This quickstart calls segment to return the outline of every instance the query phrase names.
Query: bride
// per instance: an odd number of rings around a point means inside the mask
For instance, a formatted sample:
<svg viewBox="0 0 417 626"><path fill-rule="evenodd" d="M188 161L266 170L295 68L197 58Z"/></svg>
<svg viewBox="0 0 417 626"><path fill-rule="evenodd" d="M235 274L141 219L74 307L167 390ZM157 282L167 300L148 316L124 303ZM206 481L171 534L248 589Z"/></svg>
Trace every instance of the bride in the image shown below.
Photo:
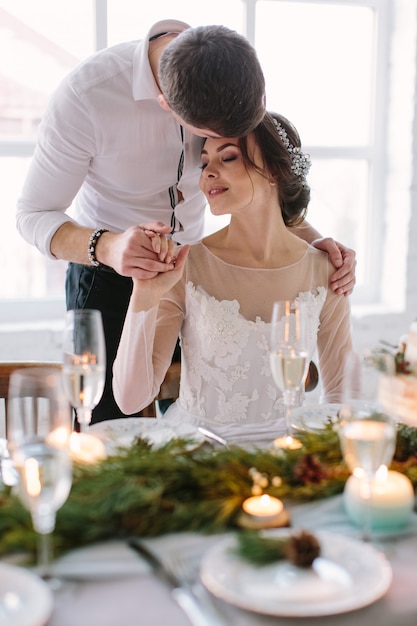
<svg viewBox="0 0 417 626"><path fill-rule="evenodd" d="M351 348L349 299L338 295L328 288L329 277L334 270L325 253L311 246L292 232L291 226L302 226L310 196L306 177L310 164L309 157L302 152L297 131L283 116L267 113L260 125L245 138L206 138L202 149L200 186L214 215L230 214L230 224L194 245L176 248L170 240L154 231L151 225L144 227L161 259L168 261L175 259L175 269L146 280L135 280L129 307L113 371L113 386L115 397L122 411L128 414L137 412L152 402L168 369L178 336L181 342L181 379L180 396L163 417L213 427L275 421L284 414L282 397L270 374L268 346L273 303L278 300L299 298L308 303L311 325L317 345L322 392L321 401L336 403L341 401L344 358Z"/></svg>

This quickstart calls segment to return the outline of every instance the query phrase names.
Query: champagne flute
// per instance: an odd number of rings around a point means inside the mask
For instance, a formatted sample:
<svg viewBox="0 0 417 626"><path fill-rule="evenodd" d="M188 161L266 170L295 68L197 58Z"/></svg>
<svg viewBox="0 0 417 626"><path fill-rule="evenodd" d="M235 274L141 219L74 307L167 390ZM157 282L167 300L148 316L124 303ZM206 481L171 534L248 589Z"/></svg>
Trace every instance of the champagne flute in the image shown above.
<svg viewBox="0 0 417 626"><path fill-rule="evenodd" d="M34 529L38 536L38 565L41 576L52 583L56 582L51 573L51 535L54 530L57 512L67 499L72 485L72 464L69 443L72 428L71 419L71 409L62 386L61 371L54 368L26 368L15 370L10 377L8 407L8 443L12 460L18 476L16 488L22 503L30 512Z"/></svg>
<svg viewBox="0 0 417 626"><path fill-rule="evenodd" d="M270 362L271 370L274 380L278 387L282 391L285 408L286 429L285 438L279 440L279 447L299 447L299 443L292 435L291 416L292 408L300 406L302 394L308 370L309 359L308 340L308 327L307 310L304 304L295 300L285 300L274 303L271 323L270 344Z"/></svg>
<svg viewBox="0 0 417 626"><path fill-rule="evenodd" d="M69 310L66 315L64 338L64 351L63 378L65 390L70 403L76 411L76 415L82 431L85 431L91 422L92 410L99 402L103 392L105 382L106 358L104 333L101 312L97 310L87 309Z"/></svg>
<svg viewBox="0 0 417 626"><path fill-rule="evenodd" d="M360 481L360 492L363 502L362 539L370 542L372 526L372 508L373 486L378 470L383 466L389 467L395 451L396 437L396 423L393 417L382 411L378 401L378 387L380 378L381 360L378 369L370 356L353 352L348 355L346 360L344 378L344 405L340 412L340 419L338 431L342 452L346 463L349 469ZM392 366L388 355L382 371L389 371Z"/></svg>

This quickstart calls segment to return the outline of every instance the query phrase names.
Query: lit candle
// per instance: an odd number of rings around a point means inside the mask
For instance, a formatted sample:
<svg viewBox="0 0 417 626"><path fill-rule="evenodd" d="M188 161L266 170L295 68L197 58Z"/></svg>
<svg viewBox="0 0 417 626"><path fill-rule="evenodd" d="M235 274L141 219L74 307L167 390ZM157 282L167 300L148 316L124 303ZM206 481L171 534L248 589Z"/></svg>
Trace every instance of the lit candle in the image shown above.
<svg viewBox="0 0 417 626"><path fill-rule="evenodd" d="M27 494L32 497L37 497L41 492L41 487L38 461L34 458L28 458L25 462L25 472L26 486Z"/></svg>
<svg viewBox="0 0 417 626"><path fill-rule="evenodd" d="M56 448L66 448L69 442L71 433L70 428L63 427L59 427L48 433L45 441L49 445Z"/></svg>
<svg viewBox="0 0 417 626"><path fill-rule="evenodd" d="M382 465L373 483L373 488L371 500L371 526L373 530L394 530L404 528L409 521L414 505L415 497L413 487L409 479L401 473L393 471L388 471L386 467ZM343 496L345 509L351 521L358 526L363 525L364 513L364 500L362 495L360 478L351 475L346 483Z"/></svg>
<svg viewBox="0 0 417 626"><path fill-rule="evenodd" d="M273 518L279 515L284 509L282 501L277 498L264 494L260 496L253 496L245 500L242 505L243 510L249 515L259 518Z"/></svg>
<svg viewBox="0 0 417 626"><path fill-rule="evenodd" d="M103 442L95 436L89 434L73 432L70 437L70 447L72 459L77 462L86 463L94 463L107 458L106 450Z"/></svg>
<svg viewBox="0 0 417 626"><path fill-rule="evenodd" d="M277 448L291 450L296 450L302 448L302 443L297 439L289 435L288 436L276 438L274 441L274 446Z"/></svg>

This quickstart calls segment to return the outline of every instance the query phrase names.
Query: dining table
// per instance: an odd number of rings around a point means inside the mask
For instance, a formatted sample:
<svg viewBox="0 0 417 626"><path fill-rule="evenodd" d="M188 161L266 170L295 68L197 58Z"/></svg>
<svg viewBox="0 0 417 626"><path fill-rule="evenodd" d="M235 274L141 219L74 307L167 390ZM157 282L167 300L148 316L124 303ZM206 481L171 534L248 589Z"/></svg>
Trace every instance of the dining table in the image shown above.
<svg viewBox="0 0 417 626"><path fill-rule="evenodd" d="M204 626L292 626L310 623L325 626L417 626L417 515L415 507L405 525L400 529L374 531L369 542L362 542L359 529L346 512L344 493L331 496L305 501L283 500L288 515L286 528L276 532L307 531L326 539L336 552L345 541L354 548L351 555L353 571L367 570L368 551L389 577L383 590L378 590L372 577L363 576L363 590L342 583L334 606L328 598L308 598L314 610L305 614L295 589L293 603L289 610L276 610L276 604L266 597L264 607L261 602L251 607L249 587L247 601L244 587L236 589L237 602L226 594L231 574L223 571L221 560L215 573L218 585L208 584L220 547L234 541L236 530L232 529L214 534L190 531L170 532L154 537L143 538L143 543L165 563L175 563L178 559L192 571L191 585L205 615ZM115 539L73 548L55 560L53 574L61 583L51 590L51 609L44 626L162 626L189 626L193 623L177 601L171 587L161 578L147 560L124 539ZM251 443L270 445L271 435L267 428L261 428L257 437L252 433ZM264 583L270 595L274 584L274 566L268 566L272 578ZM234 443L244 446L248 443L237 438ZM32 622L18 622L18 626L32 626ZM375 587L374 599L367 591ZM203 626L203 622L194 622L194 626ZM224 437L230 438L230 433L223 432Z"/></svg>
<svg viewBox="0 0 417 626"><path fill-rule="evenodd" d="M117 541L73 551L57 562L56 574L70 574L68 581L55 595L53 611L47 626L77 626L91 624L103 626L159 626L164 623L173 626L190 626L188 618L172 597L169 587L154 574L150 566L124 542ZM316 616L287 617L278 615L265 615L240 608L218 598L201 586L200 591L208 605L214 606L224 623L233 626L288 626L296 624L315 623L325 626L414 626L417 622L417 514L413 513L408 526L392 536L375 535L375 548L385 556L392 568L392 582L384 596L367 606L334 615L320 615L320 608ZM358 530L348 519L343 506L343 496L339 495L312 503L297 504L289 507L292 528L329 532L358 539ZM224 534L204 536L188 532L171 534L147 540L147 544L166 558L173 553L194 561L202 557L224 538Z"/></svg>

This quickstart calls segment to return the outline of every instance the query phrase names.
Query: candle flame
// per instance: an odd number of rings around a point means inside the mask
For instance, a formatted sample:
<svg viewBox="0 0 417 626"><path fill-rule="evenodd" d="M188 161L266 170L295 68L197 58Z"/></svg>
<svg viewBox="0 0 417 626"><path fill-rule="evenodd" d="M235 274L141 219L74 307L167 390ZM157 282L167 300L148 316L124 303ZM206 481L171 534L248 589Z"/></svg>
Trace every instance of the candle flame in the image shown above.
<svg viewBox="0 0 417 626"><path fill-rule="evenodd" d="M35 497L40 495L41 490L41 486L39 470L39 465L37 460L33 458L28 458L25 462L25 469L26 485L27 491L29 496Z"/></svg>
<svg viewBox="0 0 417 626"><path fill-rule="evenodd" d="M98 438L89 434L73 432L70 437L70 449L73 460L83 463L95 463L107 457L104 443Z"/></svg>
<svg viewBox="0 0 417 626"><path fill-rule="evenodd" d="M270 496L267 494L263 494L260 498L259 503L262 504L260 505L265 507L269 506L270 502Z"/></svg>
<svg viewBox="0 0 417 626"><path fill-rule="evenodd" d="M274 446L281 449L296 450L302 448L302 443L297 439L290 435L285 436L276 438L274 441Z"/></svg>
<svg viewBox="0 0 417 626"><path fill-rule="evenodd" d="M86 352L80 355L73 355L73 364L76 365L81 365L86 368L88 366L93 364L93 365L97 364L97 357L94 353Z"/></svg>
<svg viewBox="0 0 417 626"><path fill-rule="evenodd" d="M81 443L80 436L78 433L74 432L70 435L70 448L71 452L76 453L80 451L81 447Z"/></svg>
<svg viewBox="0 0 417 626"><path fill-rule="evenodd" d="M46 442L51 446L61 448L68 446L69 433L69 429L65 427L60 426L49 433L46 438Z"/></svg>
<svg viewBox="0 0 417 626"><path fill-rule="evenodd" d="M382 482L387 480L388 476L388 467L385 465L381 465L377 471L376 474L376 478L377 480Z"/></svg>

